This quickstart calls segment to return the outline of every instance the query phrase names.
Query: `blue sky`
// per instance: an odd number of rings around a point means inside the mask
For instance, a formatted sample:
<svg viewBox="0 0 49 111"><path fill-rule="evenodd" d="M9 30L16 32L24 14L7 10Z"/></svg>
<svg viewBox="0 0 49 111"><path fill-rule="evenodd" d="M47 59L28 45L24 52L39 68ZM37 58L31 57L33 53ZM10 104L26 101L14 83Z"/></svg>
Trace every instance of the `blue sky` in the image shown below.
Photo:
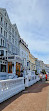
<svg viewBox="0 0 49 111"><path fill-rule="evenodd" d="M44 62L49 64L49 0L1 0L0 3L0 7L2 8L6 8L10 19L12 23L16 23L21 37L25 40L28 45L31 52L34 56L44 61Z"/></svg>

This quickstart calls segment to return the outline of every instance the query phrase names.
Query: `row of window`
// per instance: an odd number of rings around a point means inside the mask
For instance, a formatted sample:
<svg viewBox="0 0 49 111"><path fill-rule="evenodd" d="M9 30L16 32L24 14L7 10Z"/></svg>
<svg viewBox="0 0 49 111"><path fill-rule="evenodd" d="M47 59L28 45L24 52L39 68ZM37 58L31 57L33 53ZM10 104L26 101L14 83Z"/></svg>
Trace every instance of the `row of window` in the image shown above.
<svg viewBox="0 0 49 111"><path fill-rule="evenodd" d="M8 50L16 54L17 52L17 48L11 46L11 44L7 43L6 46ZM5 47L5 42L1 37L0 41L0 45Z"/></svg>
<svg viewBox="0 0 49 111"><path fill-rule="evenodd" d="M26 57L28 60L28 55L25 55L27 54L22 51L21 52L21 56L24 57Z"/></svg>
<svg viewBox="0 0 49 111"><path fill-rule="evenodd" d="M17 42L13 37L12 39L11 35L9 35L9 40L12 41L13 44L18 45L18 42L17 44L18 40ZM4 37L8 38L7 37L7 33L4 29ZM3 34L3 30L1 26L0 30L1 34Z"/></svg>
<svg viewBox="0 0 49 111"><path fill-rule="evenodd" d="M17 31L14 30L14 28L12 28L10 24L6 22L8 21L4 20L4 26L9 29L10 33L11 31L13 35L14 33L15 37L17 35ZM0 16L0 22L3 23L3 18L4 17Z"/></svg>

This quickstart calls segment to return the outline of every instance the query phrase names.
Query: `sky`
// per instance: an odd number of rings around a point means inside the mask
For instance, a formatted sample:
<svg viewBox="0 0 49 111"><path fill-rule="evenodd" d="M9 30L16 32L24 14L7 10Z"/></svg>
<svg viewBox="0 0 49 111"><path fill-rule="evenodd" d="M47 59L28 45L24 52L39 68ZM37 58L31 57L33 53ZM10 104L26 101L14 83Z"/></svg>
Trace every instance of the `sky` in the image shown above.
<svg viewBox="0 0 49 111"><path fill-rule="evenodd" d="M12 24L15 23L16 23L17 26L20 34L21 38L23 38L28 45L29 48L31 53L37 58L43 61L45 62L43 63L49 64L49 0L1 0L0 3L0 7L2 8L6 8L7 11L11 22Z"/></svg>

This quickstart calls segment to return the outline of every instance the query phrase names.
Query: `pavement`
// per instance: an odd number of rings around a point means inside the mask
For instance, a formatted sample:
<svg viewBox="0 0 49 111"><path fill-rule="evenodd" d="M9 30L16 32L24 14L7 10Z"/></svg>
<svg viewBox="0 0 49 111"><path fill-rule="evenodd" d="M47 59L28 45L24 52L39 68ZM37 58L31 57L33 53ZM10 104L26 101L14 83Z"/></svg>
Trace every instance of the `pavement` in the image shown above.
<svg viewBox="0 0 49 111"><path fill-rule="evenodd" d="M48 87L48 91L47 102L46 111L49 111L49 85ZM48 82L49 84L49 80L48 78Z"/></svg>
<svg viewBox="0 0 49 111"><path fill-rule="evenodd" d="M46 81L39 82L41 81L38 82L25 90L11 98L0 104L0 111L49 111L49 81L45 82Z"/></svg>

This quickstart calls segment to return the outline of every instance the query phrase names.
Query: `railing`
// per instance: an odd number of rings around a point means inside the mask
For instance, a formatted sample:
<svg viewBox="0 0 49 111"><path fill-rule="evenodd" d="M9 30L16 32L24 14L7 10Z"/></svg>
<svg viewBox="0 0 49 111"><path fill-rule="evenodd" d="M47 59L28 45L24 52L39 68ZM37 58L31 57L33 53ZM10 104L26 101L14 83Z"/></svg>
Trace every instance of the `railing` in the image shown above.
<svg viewBox="0 0 49 111"><path fill-rule="evenodd" d="M24 82L24 78L22 77L20 78L13 79L7 80L1 80L0 83L0 103L13 96L21 91L25 89Z"/></svg>
<svg viewBox="0 0 49 111"><path fill-rule="evenodd" d="M11 79L15 78L15 74L11 73L13 74L5 72L0 72L0 80L4 80Z"/></svg>
<svg viewBox="0 0 49 111"><path fill-rule="evenodd" d="M26 75L25 78L25 87L28 87L34 84L35 83L35 79L36 79L34 75Z"/></svg>
<svg viewBox="0 0 49 111"><path fill-rule="evenodd" d="M25 76L25 87L28 87L32 85L38 81L40 80L40 79L39 75L34 75L36 74L32 72L31 74L29 70L29 74Z"/></svg>

